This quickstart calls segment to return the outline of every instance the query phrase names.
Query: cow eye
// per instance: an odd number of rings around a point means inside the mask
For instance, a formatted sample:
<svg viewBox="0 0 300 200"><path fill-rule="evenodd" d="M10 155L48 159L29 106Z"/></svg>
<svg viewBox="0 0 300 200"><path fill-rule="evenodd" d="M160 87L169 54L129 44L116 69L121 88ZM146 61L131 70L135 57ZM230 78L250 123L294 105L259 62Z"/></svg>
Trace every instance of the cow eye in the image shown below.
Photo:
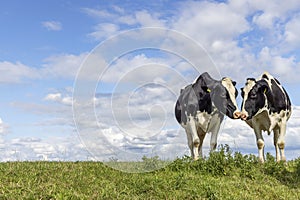
<svg viewBox="0 0 300 200"><path fill-rule="evenodd" d="M219 97L226 98L226 92L225 94L223 93L218 94L221 96Z"/></svg>
<svg viewBox="0 0 300 200"><path fill-rule="evenodd" d="M254 99L258 96L254 93L250 95L251 100L252 99Z"/></svg>

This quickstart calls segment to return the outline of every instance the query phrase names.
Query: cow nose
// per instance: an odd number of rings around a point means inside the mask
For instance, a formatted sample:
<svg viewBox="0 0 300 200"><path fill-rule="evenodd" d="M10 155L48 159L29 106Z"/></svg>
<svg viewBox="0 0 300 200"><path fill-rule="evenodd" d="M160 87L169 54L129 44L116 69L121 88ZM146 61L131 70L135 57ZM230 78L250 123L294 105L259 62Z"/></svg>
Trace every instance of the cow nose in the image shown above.
<svg viewBox="0 0 300 200"><path fill-rule="evenodd" d="M234 112L233 115L234 119L239 119L240 118L242 113L238 111Z"/></svg>
<svg viewBox="0 0 300 200"><path fill-rule="evenodd" d="M244 113L241 113L240 118L245 121L246 120L248 116Z"/></svg>

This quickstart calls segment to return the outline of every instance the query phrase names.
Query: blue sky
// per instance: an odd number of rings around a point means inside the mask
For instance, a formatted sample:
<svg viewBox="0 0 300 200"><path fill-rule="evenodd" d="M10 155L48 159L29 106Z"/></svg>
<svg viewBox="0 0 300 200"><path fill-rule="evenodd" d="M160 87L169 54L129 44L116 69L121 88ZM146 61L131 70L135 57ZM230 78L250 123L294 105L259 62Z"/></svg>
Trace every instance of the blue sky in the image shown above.
<svg viewBox="0 0 300 200"><path fill-rule="evenodd" d="M172 116L172 107L178 91L185 83L193 81L201 71L211 71L217 80L220 76L229 76L238 82L238 89L242 87L247 77L257 77L265 71L269 71L273 76L277 77L287 90L295 107L300 105L299 90L300 54L300 4L298 0L280 1L241 1L237 0L221 1L172 1L168 0L152 1L26 1L13 0L0 2L0 89L1 93L0 110L0 148L4 152L0 157L0 161L13 160L37 160L41 159L64 160L85 160L91 157L84 145L80 140L85 140L73 120L72 101L74 85L77 73L87 73L82 75L82 79L98 80L101 71L93 71L93 67L106 66L113 60L105 60L104 55L109 53L116 58L97 84L94 102L100 126L96 128L102 135L95 139L107 138L106 142L111 142L116 149L124 149L126 145L133 149L138 149L143 152L154 151L153 144L162 141L161 146L156 144L157 152L163 149L167 158L172 150L169 143L171 138L179 142L182 148L178 155L186 154L186 142L185 135L178 136L179 127L174 122ZM245 152L252 152L250 147L255 147L254 134L239 122L232 123L228 120L218 142L238 144L231 139L237 136L227 136L226 132L234 132L240 127L244 127L247 137L241 139L237 149L246 149ZM199 65L197 70L193 69L184 58L174 54L179 52L191 59L197 56L191 47L191 40L202 47L212 60L211 67ZM122 36L123 31L147 27L158 27L164 30L175 30L165 35L154 33L140 35L134 31ZM300 141L300 136L295 135L299 129L299 113L297 109L291 120L290 136L286 141ZM141 49L119 55L117 49L136 42L135 46L156 44L157 49ZM149 132L161 127L160 118L165 117L167 128L176 127L171 130L161 129L162 133L153 135ZM141 129L137 123L147 130L151 136L151 142L139 135L130 133ZM107 50L101 46L114 35L117 42ZM127 88L135 88L129 96L121 92L120 85L129 84ZM126 134L118 125L127 123L130 118L136 127L124 127ZM86 72L80 71L91 58L94 64ZM116 119L121 123L112 123L115 119L111 109L122 117ZM191 39L181 44L179 38L183 35ZM160 86L143 85L146 80ZM167 40L169 35L177 36L177 40ZM121 36L127 38L129 43L121 43ZM182 81L174 80L177 75L183 77ZM290 149L297 149L296 144L290 144ZM155 129L146 129L149 124L154 125ZM99 57L92 58L93 49ZM248 145L243 146L243 141L250 141ZM111 150L107 155L115 154L115 150ZM112 97L115 88L119 93ZM111 108L110 103L112 99L115 105ZM88 128L82 125L80 129ZM160 49L172 50L167 52ZM124 112L119 109L125 107ZM138 109L132 110L131 106Z"/></svg>

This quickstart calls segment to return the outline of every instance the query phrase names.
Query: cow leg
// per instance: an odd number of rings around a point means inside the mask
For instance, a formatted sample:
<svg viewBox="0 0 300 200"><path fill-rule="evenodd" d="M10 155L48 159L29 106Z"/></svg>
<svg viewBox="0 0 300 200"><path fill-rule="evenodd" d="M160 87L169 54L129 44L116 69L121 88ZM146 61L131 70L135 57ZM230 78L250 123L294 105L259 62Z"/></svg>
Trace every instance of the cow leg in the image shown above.
<svg viewBox="0 0 300 200"><path fill-rule="evenodd" d="M194 158L193 145L192 135L191 134L189 130L187 128L186 131L188 143L189 148L191 153L191 157Z"/></svg>
<svg viewBox="0 0 300 200"><path fill-rule="evenodd" d="M203 158L203 150L202 152L203 146L202 147L203 143L206 133L199 127L197 130L198 138L199 136L200 141L198 149L198 153L201 158Z"/></svg>
<svg viewBox="0 0 300 200"><path fill-rule="evenodd" d="M188 131L190 134L190 138L191 136L190 140L191 140L189 145L191 145L190 150L191 148L192 155L194 160L198 160L199 157L198 148L200 144L200 142L199 138L197 134L197 131L195 121L193 117L190 117L188 123L187 122L188 129L187 133Z"/></svg>
<svg viewBox="0 0 300 200"><path fill-rule="evenodd" d="M280 150L281 158L282 161L286 161L285 152L284 154L285 142L286 126L286 122L282 122L280 128L280 132L279 137L277 143L278 146Z"/></svg>
<svg viewBox="0 0 300 200"><path fill-rule="evenodd" d="M274 143L276 154L276 160L277 162L280 161L280 153L278 144L278 140L280 132L280 130L276 128L273 130L274 134Z"/></svg>
<svg viewBox="0 0 300 200"><path fill-rule="evenodd" d="M262 131L258 128L255 127L254 129L256 137L258 150L259 161L262 163L264 162L264 140L262 135Z"/></svg>
<svg viewBox="0 0 300 200"><path fill-rule="evenodd" d="M211 129L211 134L210 147L210 151L214 151L216 149L217 145L217 140L218 134L220 127L220 122L217 122Z"/></svg>

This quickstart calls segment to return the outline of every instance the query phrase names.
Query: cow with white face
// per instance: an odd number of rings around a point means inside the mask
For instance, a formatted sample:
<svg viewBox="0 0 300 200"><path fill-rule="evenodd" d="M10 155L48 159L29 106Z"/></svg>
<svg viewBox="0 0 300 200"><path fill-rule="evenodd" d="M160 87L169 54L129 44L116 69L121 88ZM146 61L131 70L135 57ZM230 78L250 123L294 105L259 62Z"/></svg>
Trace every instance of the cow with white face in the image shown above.
<svg viewBox="0 0 300 200"><path fill-rule="evenodd" d="M278 80L271 75L269 73L265 72L256 80L252 78L248 78L244 88L241 88L243 100L242 105L242 110L241 119L245 121L251 128L253 128L256 136L259 158L260 162L264 162L264 140L262 135L262 131L267 131L269 135L273 130L274 134L274 144L276 152L276 160L278 161L282 160L285 161L286 159L284 152L286 128L286 124L291 114L291 103L288 95L284 88L281 85Z"/></svg>
<svg viewBox="0 0 300 200"><path fill-rule="evenodd" d="M238 93L235 87L236 83L229 78L224 78L219 81L215 80L206 72L198 77L194 83L187 86L181 90L180 95L176 103L175 110L176 119L180 125L184 128L187 135L188 145L190 149L193 160L198 160L199 156L203 157L202 152L202 146L205 135L210 132L211 133L210 148L212 150L216 149L217 143L217 137L224 115L226 115L233 119L236 119L240 117L240 112L236 102L236 98Z"/></svg>

